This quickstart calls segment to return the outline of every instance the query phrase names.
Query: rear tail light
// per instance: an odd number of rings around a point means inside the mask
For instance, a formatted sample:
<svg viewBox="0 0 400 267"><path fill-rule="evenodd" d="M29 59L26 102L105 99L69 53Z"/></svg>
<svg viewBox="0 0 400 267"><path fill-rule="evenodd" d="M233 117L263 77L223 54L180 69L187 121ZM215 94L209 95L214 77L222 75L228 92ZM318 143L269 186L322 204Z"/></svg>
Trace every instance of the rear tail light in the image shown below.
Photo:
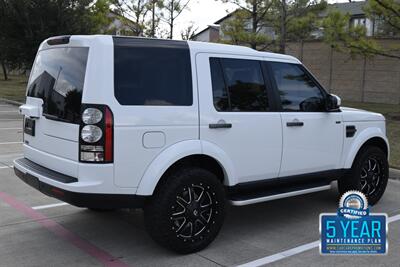
<svg viewBox="0 0 400 267"><path fill-rule="evenodd" d="M93 125L87 125L83 127L81 131L81 139L87 143L94 143L98 142L101 138L103 134L102 130L97 126Z"/></svg>
<svg viewBox="0 0 400 267"><path fill-rule="evenodd" d="M105 161L113 162L113 116L110 109L107 107L105 110Z"/></svg>
<svg viewBox="0 0 400 267"><path fill-rule="evenodd" d="M82 115L82 119L83 123L88 124L95 124L100 122L103 116L103 114L99 109L95 108L87 108L83 111Z"/></svg>
<svg viewBox="0 0 400 267"><path fill-rule="evenodd" d="M82 118L80 126L79 156L80 162L95 163L113 163L113 114L107 105L100 105L84 104L82 107Z"/></svg>

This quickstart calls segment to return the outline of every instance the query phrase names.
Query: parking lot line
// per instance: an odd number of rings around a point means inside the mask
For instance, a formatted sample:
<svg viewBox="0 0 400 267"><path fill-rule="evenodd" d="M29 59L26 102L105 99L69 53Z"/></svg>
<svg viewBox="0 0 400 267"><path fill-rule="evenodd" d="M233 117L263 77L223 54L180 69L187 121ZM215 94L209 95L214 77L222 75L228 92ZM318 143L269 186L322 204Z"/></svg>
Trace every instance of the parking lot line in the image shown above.
<svg viewBox="0 0 400 267"><path fill-rule="evenodd" d="M12 168L12 166L0 166L0 169Z"/></svg>
<svg viewBox="0 0 400 267"><path fill-rule="evenodd" d="M89 242L81 238L74 233L68 230L53 220L25 205L6 193L0 191L0 199L16 210L17 210L26 216L34 220L39 224L57 236L66 241L85 252L89 255L95 258L101 262L104 266L117 267L124 267L129 266L108 253Z"/></svg>
<svg viewBox="0 0 400 267"><path fill-rule="evenodd" d="M0 145L16 144L22 144L22 142L2 142L4 143L0 143Z"/></svg>
<svg viewBox="0 0 400 267"><path fill-rule="evenodd" d="M51 208L56 207L68 205L70 204L63 202L60 203L51 204L47 205L44 205L32 207L33 210L39 210Z"/></svg>
<svg viewBox="0 0 400 267"><path fill-rule="evenodd" d="M17 128L18 127L14 128L0 128L0 130L22 130L22 128L21 127Z"/></svg>
<svg viewBox="0 0 400 267"><path fill-rule="evenodd" d="M388 218L388 223L390 223L400 220L400 214L393 216Z"/></svg>
<svg viewBox="0 0 400 267"><path fill-rule="evenodd" d="M243 264L236 266L239 267L256 267L260 266L265 265L279 261L285 258L293 256L312 249L320 247L319 246L320 242L318 239L317 241L311 242L291 249L287 250L262 258ZM400 220L400 214L396 215L388 218L387 222L390 223Z"/></svg>
<svg viewBox="0 0 400 267"><path fill-rule="evenodd" d="M0 111L0 113L19 113L18 110L11 110L9 111Z"/></svg>

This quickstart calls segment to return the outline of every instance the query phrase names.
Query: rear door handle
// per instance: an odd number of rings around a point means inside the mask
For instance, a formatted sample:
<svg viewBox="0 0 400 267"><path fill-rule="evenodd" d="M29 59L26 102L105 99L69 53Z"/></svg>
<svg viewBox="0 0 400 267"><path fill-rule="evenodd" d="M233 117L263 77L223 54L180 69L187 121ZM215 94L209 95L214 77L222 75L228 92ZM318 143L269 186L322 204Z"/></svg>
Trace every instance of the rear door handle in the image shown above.
<svg viewBox="0 0 400 267"><path fill-rule="evenodd" d="M222 120L218 121L218 123L210 124L209 123L209 128L212 129L218 129L223 128L227 129L228 128L232 128L232 124L231 123L227 123L223 120Z"/></svg>
<svg viewBox="0 0 400 267"><path fill-rule="evenodd" d="M302 127L304 124L304 122L296 121L291 121L293 122L288 122L286 123L287 127Z"/></svg>

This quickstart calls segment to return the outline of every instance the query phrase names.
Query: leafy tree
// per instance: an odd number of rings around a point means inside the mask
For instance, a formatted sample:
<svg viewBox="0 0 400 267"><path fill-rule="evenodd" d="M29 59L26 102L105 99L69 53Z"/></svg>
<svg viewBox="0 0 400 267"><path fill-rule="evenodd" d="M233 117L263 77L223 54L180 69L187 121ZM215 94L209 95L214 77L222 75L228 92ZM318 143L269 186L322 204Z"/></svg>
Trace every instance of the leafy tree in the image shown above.
<svg viewBox="0 0 400 267"><path fill-rule="evenodd" d="M341 13L340 11L334 10L329 12L327 17L322 21L324 41L334 49L341 52L348 53L353 57L360 55L371 57L375 55L378 55L395 58L400 58L400 56L393 53L400 48L385 49L378 44L376 40L367 37L365 27L361 25L349 25L350 15Z"/></svg>
<svg viewBox="0 0 400 267"><path fill-rule="evenodd" d="M135 36L140 36L144 35L145 28L146 26L146 22L147 16L150 10L149 4L147 0L115 0L114 3L120 13L124 17L131 19L134 23L134 25L130 27ZM131 26L128 23L127 26Z"/></svg>
<svg viewBox="0 0 400 267"><path fill-rule="evenodd" d="M383 25L383 34L393 33L398 35L400 32L400 2L396 0L369 0L365 6L364 10L370 18L381 22L381 28Z"/></svg>
<svg viewBox="0 0 400 267"><path fill-rule="evenodd" d="M222 26L222 32L228 39L223 41L239 45L248 45L254 49L261 45L266 45L270 40L263 30L265 30L267 17L270 16L273 4L273 0L221 0L224 2L230 2L235 4L239 7L233 14L231 18L228 18L226 22Z"/></svg>
<svg viewBox="0 0 400 267"><path fill-rule="evenodd" d="M96 33L104 26L105 20L100 19L106 11L107 1L101 0L94 2L91 0L0 0L0 24L1 28L0 35L0 59L2 63L12 68L29 68L33 61L39 45L45 39L51 36L79 34L89 34Z"/></svg>
<svg viewBox="0 0 400 267"><path fill-rule="evenodd" d="M130 23L126 23L126 26L130 27L132 31L134 36L146 36L155 37L159 31L160 20L163 14L162 12L164 8L164 0L112 0L117 10L121 15L122 17L127 18L134 22L134 24Z"/></svg>
<svg viewBox="0 0 400 267"><path fill-rule="evenodd" d="M90 8L90 13L88 13L88 19L91 23L92 27L91 32L96 33L106 33L105 28L107 27L106 26L110 25L112 19L108 16L110 12L110 8L111 2L110 0L97 0Z"/></svg>
<svg viewBox="0 0 400 267"><path fill-rule="evenodd" d="M191 0L165 0L163 4L163 10L161 18L168 26L169 28L169 34L168 38L171 39L173 38L173 34L174 30L175 20L181 15L184 10L188 9L188 6Z"/></svg>
<svg viewBox="0 0 400 267"><path fill-rule="evenodd" d="M222 25L222 31L224 35L228 37L226 41L238 44L246 44L255 49L263 50L267 48L281 53L285 53L286 43L289 40L301 41L310 37L310 33L317 28L318 14L326 8L327 4L325 0L229 0L221 0L225 2L231 2L239 6L239 10L234 13L234 18L228 21Z"/></svg>
<svg viewBox="0 0 400 267"><path fill-rule="evenodd" d="M164 5L164 0L150 0L150 2L148 3L150 11L151 16L149 21L147 23L147 29L146 34L151 37L155 37L158 29L159 27L161 13L160 12Z"/></svg>
<svg viewBox="0 0 400 267"><path fill-rule="evenodd" d="M192 40L195 35L195 34L198 29L198 27L195 27L195 25L192 21L186 28L181 31L181 36L182 40Z"/></svg>
<svg viewBox="0 0 400 267"><path fill-rule="evenodd" d="M248 45L254 48L254 47L249 40L248 33L245 26L247 22L248 18L247 10L242 9L238 9L234 14L232 18L228 19L221 25L221 30L224 37L219 42L238 45Z"/></svg>
<svg viewBox="0 0 400 267"><path fill-rule="evenodd" d="M278 22L275 25L276 32L279 32L278 38L279 42L278 48L279 53L285 53L286 43L288 40L293 41L302 41L310 38L311 33L318 28L318 15L327 8L327 2L324 0L295 0L293 1L281 0L276 2L275 7L277 18L272 21Z"/></svg>

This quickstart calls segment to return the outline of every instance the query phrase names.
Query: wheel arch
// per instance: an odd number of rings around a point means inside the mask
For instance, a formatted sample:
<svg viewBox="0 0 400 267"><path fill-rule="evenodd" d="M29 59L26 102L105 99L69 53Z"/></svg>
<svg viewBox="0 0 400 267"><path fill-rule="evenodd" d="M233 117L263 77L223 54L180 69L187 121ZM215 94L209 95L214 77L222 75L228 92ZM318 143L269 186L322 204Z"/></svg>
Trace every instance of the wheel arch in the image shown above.
<svg viewBox="0 0 400 267"><path fill-rule="evenodd" d="M220 151L220 149L211 144L204 144L204 141L198 140L189 140L180 142L169 147L159 154L149 165L141 179L136 192L137 195L152 195L156 187L162 179L168 176L168 174L179 168L186 166L195 166L204 168L214 173L223 184L231 184L232 171L229 166L229 160L224 152Z"/></svg>
<svg viewBox="0 0 400 267"><path fill-rule="evenodd" d="M349 152L345 162L344 168L348 169L352 167L353 162L362 149L367 146L376 146L382 149L385 153L389 160L390 151L389 144L387 139L380 129L373 130L369 129L364 131L358 135L357 139L354 141L352 146Z"/></svg>

